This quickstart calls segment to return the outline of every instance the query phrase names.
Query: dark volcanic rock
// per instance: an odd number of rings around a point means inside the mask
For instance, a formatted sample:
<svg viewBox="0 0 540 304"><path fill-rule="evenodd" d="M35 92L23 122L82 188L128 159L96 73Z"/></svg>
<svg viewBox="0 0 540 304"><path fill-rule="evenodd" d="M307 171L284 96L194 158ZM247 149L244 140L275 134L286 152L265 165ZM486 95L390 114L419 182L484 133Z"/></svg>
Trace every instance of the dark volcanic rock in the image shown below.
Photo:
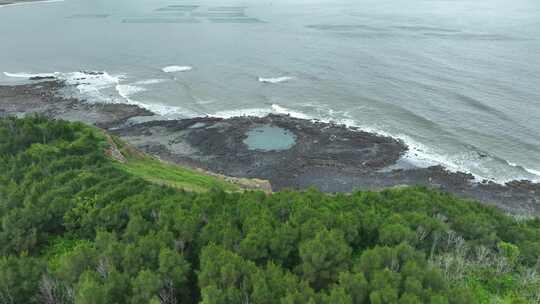
<svg viewBox="0 0 540 304"><path fill-rule="evenodd" d="M298 119L287 116L270 115L264 118L252 117L241 117L228 119L212 118L208 117L173 121L154 121L125 127L114 131L118 135L123 137L143 150L168 160L236 177L262 178L270 181L274 190L286 188L304 189L310 187L315 187L326 192L349 192L362 189L376 189L408 185L418 185L444 190L465 198L472 198L488 204L495 205L508 212L523 214L540 214L540 184L523 181L517 181L504 185L492 183L477 183L471 174L450 172L439 166L420 168L389 170L408 148L403 143L395 139L351 129L344 126ZM295 135L296 143L290 149L269 151L261 150L251 150L244 142L249 131L262 126L271 126L283 129Z"/></svg>
<svg viewBox="0 0 540 304"><path fill-rule="evenodd" d="M269 115L263 118L243 117L224 120L215 118L203 118L175 121L158 121L141 124L117 131L119 135L126 137L133 141L147 142L146 137L167 148L172 153L171 157L189 158L210 170L240 177L256 177L270 180L275 188L293 187L297 186L296 176L316 168L332 168L357 174L365 174L395 163L406 149L405 145L397 140L364 132L355 132L343 126L297 119L286 116ZM262 126L279 127L295 135L296 142L289 150L252 150L244 142L249 131Z"/></svg>
<svg viewBox="0 0 540 304"><path fill-rule="evenodd" d="M36 76L29 78L29 80L34 81L50 80L54 80L56 78L53 76Z"/></svg>
<svg viewBox="0 0 540 304"><path fill-rule="evenodd" d="M0 86L0 108L2 112L0 115L22 115L32 113L42 114L49 117L75 121L80 121L106 128L121 124L130 118L140 116L150 116L155 115L151 112L133 105L119 104L94 104L82 102L76 99L69 99L61 97L58 93L64 86L63 82L54 80L22 85L10 86Z"/></svg>

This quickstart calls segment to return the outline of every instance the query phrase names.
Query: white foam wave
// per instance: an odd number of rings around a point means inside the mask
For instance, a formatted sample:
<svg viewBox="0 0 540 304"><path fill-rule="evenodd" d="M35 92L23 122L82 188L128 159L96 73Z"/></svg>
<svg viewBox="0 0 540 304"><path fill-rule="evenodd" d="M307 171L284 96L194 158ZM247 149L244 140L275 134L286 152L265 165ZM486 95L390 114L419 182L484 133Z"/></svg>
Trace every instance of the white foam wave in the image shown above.
<svg viewBox="0 0 540 304"><path fill-rule="evenodd" d="M134 85L150 85L162 83L166 81L166 79L150 79L146 80L143 80L135 82Z"/></svg>
<svg viewBox="0 0 540 304"><path fill-rule="evenodd" d="M231 110L221 111L210 114L207 113L207 116L226 119L236 117L250 116L257 117L263 117L273 112L268 108L247 108L249 109L245 109Z"/></svg>
<svg viewBox="0 0 540 304"><path fill-rule="evenodd" d="M283 115L288 115L295 118L309 120L315 120L325 122L337 122L334 120L327 120L318 118L298 111L292 110L277 104L273 104L269 107L263 108L252 108L232 110L221 111L211 114L206 114L211 117L215 117L227 119L228 118L248 116L259 117L264 117L270 114ZM336 123L345 124L345 120Z"/></svg>
<svg viewBox="0 0 540 304"><path fill-rule="evenodd" d="M146 89L138 86L132 85L124 85L118 84L116 87L117 92L118 90L119 95L125 98L125 96L129 96L146 91Z"/></svg>
<svg viewBox="0 0 540 304"><path fill-rule="evenodd" d="M540 170L536 170L528 168L525 168L524 166L524 170L539 177L540 177Z"/></svg>
<svg viewBox="0 0 540 304"><path fill-rule="evenodd" d="M174 106L169 106L164 104L158 103L147 103L138 101L133 99L132 96L133 95L146 91L146 89L136 86L132 85L120 84L118 83L115 88L118 93L123 99L125 103L138 106L144 109L146 109L160 116L174 118L180 116L196 116L196 114L185 109L180 107Z"/></svg>
<svg viewBox="0 0 540 304"><path fill-rule="evenodd" d="M533 179L533 181L538 182L540 182L540 170L537 170L525 167L520 165L513 162L507 161L508 165L512 166L513 167L519 168L523 170L532 175L536 176L537 177Z"/></svg>
<svg viewBox="0 0 540 304"><path fill-rule="evenodd" d="M159 83L166 80L160 79L153 79L140 81L130 84L125 84L121 83L125 76L123 75L111 75L106 72L82 71L81 72L61 73L57 72L53 73L42 73L38 74L26 73L3 73L7 76L28 79L34 77L54 77L59 80L64 81L67 85L72 86L78 91L76 97L87 102L102 103L125 103L135 105L148 110L159 115L168 117L189 116L197 116L201 113L195 113L179 107L155 103L145 103L133 99L132 96L148 90L140 85L149 85ZM116 91L117 95L113 95L111 90Z"/></svg>
<svg viewBox="0 0 540 304"><path fill-rule="evenodd" d="M4 72L5 75L9 77L24 78L29 79L35 77L53 77L58 80L63 81L68 85L75 87L78 92L77 97L90 102L115 102L113 97L103 92L105 90L113 87L119 83L123 76L121 75L111 75L106 72L84 71L77 72L63 73L58 72L48 73L12 73Z"/></svg>
<svg viewBox="0 0 540 304"><path fill-rule="evenodd" d="M166 73L183 72L191 71L194 68L190 66L182 66L174 65L172 66L168 66L163 68L162 71Z"/></svg>
<svg viewBox="0 0 540 304"><path fill-rule="evenodd" d="M74 72L70 73L61 74L58 78L65 81L66 84L75 86L78 90L81 97L91 102L116 102L114 97L109 94L104 93L103 91L119 84L121 79L125 76L121 75L111 75L106 72Z"/></svg>
<svg viewBox="0 0 540 304"><path fill-rule="evenodd" d="M212 99L196 99L195 103L196 102L199 105L206 105L211 104L216 102L216 100Z"/></svg>
<svg viewBox="0 0 540 304"><path fill-rule="evenodd" d="M273 113L277 114L288 115L296 118L305 119L309 119L307 120L313 119L313 117L297 111L291 110L276 104L272 104L271 109Z"/></svg>
<svg viewBox="0 0 540 304"><path fill-rule="evenodd" d="M287 76L282 76L284 77L267 78L259 77L258 80L259 82L264 83L268 83L275 84L289 81L294 79L293 77Z"/></svg>
<svg viewBox="0 0 540 304"><path fill-rule="evenodd" d="M27 5L32 4L36 4L51 3L64 2L64 0L43 0L41 1L30 1L22 2L12 3L1 5L0 4L0 8L5 7L12 6Z"/></svg>

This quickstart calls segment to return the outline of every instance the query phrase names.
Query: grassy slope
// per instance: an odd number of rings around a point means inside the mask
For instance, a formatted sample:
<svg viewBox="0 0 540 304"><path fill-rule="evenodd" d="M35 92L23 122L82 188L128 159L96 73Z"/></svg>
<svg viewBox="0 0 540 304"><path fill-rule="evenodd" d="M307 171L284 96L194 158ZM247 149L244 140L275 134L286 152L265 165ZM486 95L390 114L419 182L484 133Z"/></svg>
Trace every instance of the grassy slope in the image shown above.
<svg viewBox="0 0 540 304"><path fill-rule="evenodd" d="M150 182L161 185L165 185L194 192L202 192L207 191L212 188L219 188L228 191L236 191L241 190L236 186L212 176L206 175L197 171L170 164L164 163L158 160L148 157L144 159L128 159L127 163L118 163L117 167L131 174L141 177Z"/></svg>
<svg viewBox="0 0 540 304"><path fill-rule="evenodd" d="M142 178L150 182L161 185L165 185L188 191L197 192L204 192L214 188L218 188L228 192L240 191L241 190L238 186L218 178L195 170L164 162L142 153L131 147L116 137L112 137L109 142L114 148L118 149L125 159L125 162L116 162L115 166L124 171Z"/></svg>

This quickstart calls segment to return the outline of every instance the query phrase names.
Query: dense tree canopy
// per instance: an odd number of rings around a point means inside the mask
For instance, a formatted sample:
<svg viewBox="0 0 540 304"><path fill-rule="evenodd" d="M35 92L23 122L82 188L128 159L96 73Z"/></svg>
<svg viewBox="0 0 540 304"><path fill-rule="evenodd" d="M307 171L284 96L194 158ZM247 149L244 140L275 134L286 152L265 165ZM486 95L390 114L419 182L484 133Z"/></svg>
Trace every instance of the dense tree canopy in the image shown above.
<svg viewBox="0 0 540 304"><path fill-rule="evenodd" d="M0 303L130 303L134 304L213 303L346 303L397 304L420 303L445 304L490 303L540 303L540 219L521 220L505 215L498 210L435 191L419 188L406 188L348 194L327 195L314 190L303 192L287 191L271 194L259 192L227 192L215 188L205 193L193 193L153 184L123 170L103 154L108 142L99 130L80 124L31 117L23 119L5 118L0 121Z"/></svg>

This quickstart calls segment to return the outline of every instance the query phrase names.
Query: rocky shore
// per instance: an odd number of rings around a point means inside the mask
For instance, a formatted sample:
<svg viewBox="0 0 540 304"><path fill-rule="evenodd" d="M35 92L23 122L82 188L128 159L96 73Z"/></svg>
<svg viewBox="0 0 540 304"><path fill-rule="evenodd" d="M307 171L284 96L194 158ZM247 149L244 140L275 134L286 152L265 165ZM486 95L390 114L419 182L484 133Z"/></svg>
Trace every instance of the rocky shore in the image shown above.
<svg viewBox="0 0 540 304"><path fill-rule="evenodd" d="M286 188L301 189L315 187L326 192L349 192L358 189L378 189L411 185L420 185L444 190L462 197L474 199L490 205L494 205L508 212L520 215L540 214L540 185L527 181L514 181L503 185L485 181L478 184L470 174L450 172L441 167L419 168L401 165L402 156L407 150L407 146L398 140L356 130L340 125L304 120L282 115L270 115L266 117L241 117L226 119L206 117L179 120L143 119L155 114L136 106L123 104L93 104L74 99L65 99L57 93L64 86L61 81L43 80L35 83L15 86L0 86L0 115L24 115L30 113L39 113L52 117L94 124L122 138L143 151L157 156L165 160L238 178L255 178L268 180L275 191Z"/></svg>
<svg viewBox="0 0 540 304"><path fill-rule="evenodd" d="M122 123L132 117L151 116L155 115L151 112L136 106L124 104L97 104L87 103L77 99L71 98L62 98L58 92L64 88L64 84L61 81L51 80L45 77L30 79L37 82L29 84L10 86L0 86L0 115L13 115L18 116L33 113L37 113L51 117L97 125L99 127L107 129Z"/></svg>

